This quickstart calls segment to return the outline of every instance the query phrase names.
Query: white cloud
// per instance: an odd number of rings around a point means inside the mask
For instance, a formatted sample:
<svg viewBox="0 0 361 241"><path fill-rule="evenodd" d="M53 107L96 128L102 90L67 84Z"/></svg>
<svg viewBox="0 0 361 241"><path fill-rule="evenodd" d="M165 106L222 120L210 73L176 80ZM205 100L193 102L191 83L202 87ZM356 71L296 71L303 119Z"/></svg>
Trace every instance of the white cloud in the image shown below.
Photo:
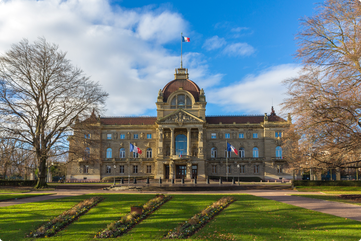
<svg viewBox="0 0 361 241"><path fill-rule="evenodd" d="M250 45L246 43L235 43L228 45L224 48L223 53L230 56L248 56L255 52L255 49Z"/></svg>
<svg viewBox="0 0 361 241"><path fill-rule="evenodd" d="M220 48L226 44L226 42L224 38L221 38L217 36L214 36L206 40L203 46L203 48L204 48L209 51L212 50Z"/></svg>
<svg viewBox="0 0 361 241"><path fill-rule="evenodd" d="M273 104L278 112L280 110L279 105L285 97L286 88L280 83L284 80L292 77L296 77L301 69L300 66L289 64L272 67L256 76L250 75L238 82L236 82L226 87L208 90L207 101L213 104L216 104L222 107L227 111L233 112L236 111L252 114L269 113L273 99Z"/></svg>
<svg viewBox="0 0 361 241"><path fill-rule="evenodd" d="M69 52L67 56L73 64L83 69L86 75L90 75L92 80L98 81L109 94L106 115L139 115L150 109L154 109L158 90L173 78L174 68L179 66L179 56L172 55L162 44L178 40L180 31L186 31L188 23L177 13L162 9L141 8L137 9L124 9L120 7L112 8L107 0L48 0L44 1L28 0L0 0L0 54L4 53L14 43L18 43L23 37L32 42L39 37L44 37L50 42L58 44L61 50ZM203 81L209 80L211 84L220 82L221 75L209 75L206 64L200 60L200 55L198 64L193 63L191 74ZM183 63L187 63L187 57Z"/></svg>

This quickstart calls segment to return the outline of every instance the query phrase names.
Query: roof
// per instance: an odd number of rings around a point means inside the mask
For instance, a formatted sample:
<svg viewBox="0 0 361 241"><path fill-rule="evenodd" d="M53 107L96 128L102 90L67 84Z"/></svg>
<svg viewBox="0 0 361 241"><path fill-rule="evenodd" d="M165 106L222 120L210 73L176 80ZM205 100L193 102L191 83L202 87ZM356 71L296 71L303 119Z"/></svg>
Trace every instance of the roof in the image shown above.
<svg viewBox="0 0 361 241"><path fill-rule="evenodd" d="M212 116L206 117L206 122L209 124L220 124L218 123L222 122L222 124L232 124L235 122L236 124L253 123L259 123L264 121L264 116L262 115L258 115L260 116ZM284 119L280 117L275 115L276 116L268 116L268 121L270 122L285 121Z"/></svg>
<svg viewBox="0 0 361 241"><path fill-rule="evenodd" d="M101 117L100 120L102 125L154 125L157 119L157 117Z"/></svg>
<svg viewBox="0 0 361 241"><path fill-rule="evenodd" d="M100 120L102 125L154 125L157 120L157 117L101 117ZM264 121L264 115L260 115L258 116L210 116L206 117L206 122L209 124L218 124L222 121L222 124L232 124L235 122L236 124L255 123L259 123ZM286 121L281 117L274 115L276 116L268 116L268 122Z"/></svg>
<svg viewBox="0 0 361 241"><path fill-rule="evenodd" d="M175 79L166 84L162 91L163 93L163 101L166 102L168 98L173 92L178 90L180 87L184 90L188 91L192 94L195 99L195 101L199 101L200 89L196 83L188 79Z"/></svg>

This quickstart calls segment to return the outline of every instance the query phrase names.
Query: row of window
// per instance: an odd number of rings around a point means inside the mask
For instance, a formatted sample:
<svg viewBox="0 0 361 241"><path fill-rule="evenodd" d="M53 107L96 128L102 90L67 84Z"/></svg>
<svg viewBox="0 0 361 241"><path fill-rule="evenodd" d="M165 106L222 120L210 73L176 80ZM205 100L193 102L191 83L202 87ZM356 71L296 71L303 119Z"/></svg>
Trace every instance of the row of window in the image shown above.
<svg viewBox="0 0 361 241"><path fill-rule="evenodd" d="M133 134L133 139L139 139L139 134ZM106 139L113 139L112 136L112 134L107 134ZM121 139L126 139L125 136L126 138L125 134L120 134L119 137ZM146 134L147 139L152 139L152 134Z"/></svg>
<svg viewBox="0 0 361 241"><path fill-rule="evenodd" d="M275 137L282 137L282 132L275 132ZM211 139L216 139L217 137L217 133L211 133ZM225 139L229 139L231 138L231 134L229 133L225 133ZM239 133L238 138L240 139L244 139L244 133ZM258 133L252 133L252 138L258 138Z"/></svg>
<svg viewBox="0 0 361 241"><path fill-rule="evenodd" d="M282 159L282 148L279 146L277 146L275 150L276 152L276 158L278 158ZM252 157L257 158L259 157L259 149L256 147L254 147L252 151ZM240 158L245 158L245 150L243 147L238 150L238 154ZM217 158L217 150L214 146L211 150L211 158ZM224 157L228 157L227 158L231 157L231 152L226 150L225 151Z"/></svg>
<svg viewBox="0 0 361 241"><path fill-rule="evenodd" d="M121 148L119 151L119 158L126 158L126 155L125 148ZM112 148L111 150L111 148L107 148L106 153L106 158L113 158ZM152 149L150 148L149 147L146 151L146 158L152 158ZM137 158L139 157L138 153L134 152L130 153L130 157L132 154L133 158Z"/></svg>
<svg viewBox="0 0 361 241"><path fill-rule="evenodd" d="M112 168L115 175L116 174L116 170L111 166L107 165L109 166L106 166L106 173L111 174L112 172ZM136 174L137 172L138 174L138 165L132 165L132 173ZM124 174L125 170L125 166L124 165L120 165L119 168L119 172L120 174ZM151 165L147 165L146 168L146 173L150 174L151 172L152 174L152 167Z"/></svg>
<svg viewBox="0 0 361 241"><path fill-rule="evenodd" d="M258 173L259 173L260 166L257 164L256 163L253 167L253 172L257 174ZM238 169L241 171L239 172L244 174L246 169L245 165L240 165L240 168ZM217 165L212 165L212 174L217 174ZM231 172L231 165L227 165L227 173L230 174Z"/></svg>

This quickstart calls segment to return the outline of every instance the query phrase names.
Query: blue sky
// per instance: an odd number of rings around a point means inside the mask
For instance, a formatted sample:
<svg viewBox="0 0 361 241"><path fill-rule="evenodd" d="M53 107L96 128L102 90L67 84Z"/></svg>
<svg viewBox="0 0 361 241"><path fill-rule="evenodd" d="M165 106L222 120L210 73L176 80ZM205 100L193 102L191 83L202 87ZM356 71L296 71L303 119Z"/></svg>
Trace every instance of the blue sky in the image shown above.
<svg viewBox="0 0 361 241"><path fill-rule="evenodd" d="M42 1L28 0L0 0L0 53L4 53L13 44L24 38L34 41L40 36L44 36L48 41L59 44L60 49L68 52L68 58L94 80L100 82L109 95L107 109L103 114L107 116L121 116L156 115L155 104L158 91L169 81L173 79L174 69L180 66L180 32L191 38L191 43L183 43L184 67L189 68L190 78L206 91L207 103L207 115L236 115L269 113L273 101L276 111L280 110L279 105L286 96L282 80L296 76L301 66L293 56L297 48L294 36L299 30L299 18L313 15L316 1L311 0L293 1L289 0L227 1L156 1L130 0L116 1L94 0L71 0L67 1L53 0Z"/></svg>

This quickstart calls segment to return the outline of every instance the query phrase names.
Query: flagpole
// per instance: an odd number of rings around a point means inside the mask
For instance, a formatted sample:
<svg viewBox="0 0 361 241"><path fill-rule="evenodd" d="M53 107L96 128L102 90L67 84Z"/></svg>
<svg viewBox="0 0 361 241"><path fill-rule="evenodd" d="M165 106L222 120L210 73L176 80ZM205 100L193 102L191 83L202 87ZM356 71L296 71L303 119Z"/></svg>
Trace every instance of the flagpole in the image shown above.
<svg viewBox="0 0 361 241"><path fill-rule="evenodd" d="M227 139L226 142L226 180L228 183L228 150Z"/></svg>
<svg viewBox="0 0 361 241"><path fill-rule="evenodd" d="M183 68L182 63L182 47L183 37L181 32L181 68Z"/></svg>

